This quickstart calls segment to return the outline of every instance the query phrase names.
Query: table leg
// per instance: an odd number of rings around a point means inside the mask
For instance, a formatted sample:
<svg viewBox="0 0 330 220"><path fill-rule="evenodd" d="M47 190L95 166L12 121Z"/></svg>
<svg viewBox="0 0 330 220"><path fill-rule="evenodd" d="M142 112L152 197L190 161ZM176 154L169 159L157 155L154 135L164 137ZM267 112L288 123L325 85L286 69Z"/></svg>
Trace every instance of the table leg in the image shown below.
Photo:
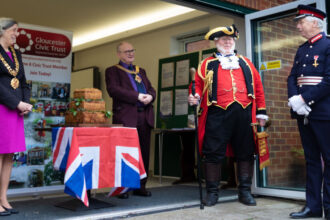
<svg viewBox="0 0 330 220"><path fill-rule="evenodd" d="M162 183L162 159L163 143L163 132L160 132L159 135L159 179L161 185Z"/></svg>

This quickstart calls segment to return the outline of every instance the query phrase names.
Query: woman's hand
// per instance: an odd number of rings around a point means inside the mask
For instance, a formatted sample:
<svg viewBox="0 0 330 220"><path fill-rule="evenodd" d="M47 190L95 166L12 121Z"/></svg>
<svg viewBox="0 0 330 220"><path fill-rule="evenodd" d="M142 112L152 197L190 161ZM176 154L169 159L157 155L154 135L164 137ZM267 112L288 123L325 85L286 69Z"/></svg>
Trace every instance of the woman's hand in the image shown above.
<svg viewBox="0 0 330 220"><path fill-rule="evenodd" d="M28 103L21 101L20 101L17 107L17 109L20 111L20 115L24 115L27 114L32 111L32 105Z"/></svg>

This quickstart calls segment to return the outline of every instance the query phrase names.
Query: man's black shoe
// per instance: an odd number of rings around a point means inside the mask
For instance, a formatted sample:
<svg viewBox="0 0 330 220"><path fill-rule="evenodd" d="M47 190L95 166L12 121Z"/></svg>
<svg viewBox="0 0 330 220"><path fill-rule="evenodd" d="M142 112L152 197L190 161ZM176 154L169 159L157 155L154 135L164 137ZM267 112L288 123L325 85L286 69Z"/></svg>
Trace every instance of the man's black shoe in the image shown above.
<svg viewBox="0 0 330 220"><path fill-rule="evenodd" d="M330 209L326 209L324 210L325 214L325 218L326 220L330 220Z"/></svg>
<svg viewBox="0 0 330 220"><path fill-rule="evenodd" d="M133 191L133 195L139 196L150 197L152 195L151 192L145 189L138 189Z"/></svg>
<svg viewBox="0 0 330 220"><path fill-rule="evenodd" d="M125 193L117 195L117 198L122 199L128 199L129 198L129 194L128 193Z"/></svg>
<svg viewBox="0 0 330 220"><path fill-rule="evenodd" d="M312 218L313 217L322 217L322 212L320 213L313 213L306 205L302 210L298 212L294 212L290 214L290 217L293 219Z"/></svg>

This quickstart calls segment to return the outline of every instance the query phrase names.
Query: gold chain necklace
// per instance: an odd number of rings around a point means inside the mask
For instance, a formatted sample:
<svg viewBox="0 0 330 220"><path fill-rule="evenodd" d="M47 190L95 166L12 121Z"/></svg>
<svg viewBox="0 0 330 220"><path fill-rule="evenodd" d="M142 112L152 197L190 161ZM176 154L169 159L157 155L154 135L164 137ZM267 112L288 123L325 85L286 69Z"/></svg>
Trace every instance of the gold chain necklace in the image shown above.
<svg viewBox="0 0 330 220"><path fill-rule="evenodd" d="M17 89L19 86L19 81L16 77L19 71L19 63L17 58L16 53L13 47L10 47L10 49L11 49L15 64L15 69L14 71L6 61L2 55L0 53L0 59L4 65L7 69L10 74L14 77L11 81L11 83L10 83L13 89Z"/></svg>
<svg viewBox="0 0 330 220"><path fill-rule="evenodd" d="M141 83L142 80L140 76L138 75L139 71L139 67L137 66L135 66L135 71L130 70L118 64L116 66L120 69L129 73L135 75L135 79L134 77L135 81L138 81L136 82Z"/></svg>

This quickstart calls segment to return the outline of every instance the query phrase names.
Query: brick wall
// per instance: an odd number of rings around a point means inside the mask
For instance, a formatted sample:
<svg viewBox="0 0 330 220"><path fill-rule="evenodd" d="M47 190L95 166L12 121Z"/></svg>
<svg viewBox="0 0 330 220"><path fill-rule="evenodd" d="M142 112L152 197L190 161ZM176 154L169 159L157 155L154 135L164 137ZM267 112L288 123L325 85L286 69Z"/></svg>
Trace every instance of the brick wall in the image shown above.
<svg viewBox="0 0 330 220"><path fill-rule="evenodd" d="M258 10L261 10L273 7L287 3L295 1L296 0L222 0L223 2L227 2L231 3L245 7Z"/></svg>

